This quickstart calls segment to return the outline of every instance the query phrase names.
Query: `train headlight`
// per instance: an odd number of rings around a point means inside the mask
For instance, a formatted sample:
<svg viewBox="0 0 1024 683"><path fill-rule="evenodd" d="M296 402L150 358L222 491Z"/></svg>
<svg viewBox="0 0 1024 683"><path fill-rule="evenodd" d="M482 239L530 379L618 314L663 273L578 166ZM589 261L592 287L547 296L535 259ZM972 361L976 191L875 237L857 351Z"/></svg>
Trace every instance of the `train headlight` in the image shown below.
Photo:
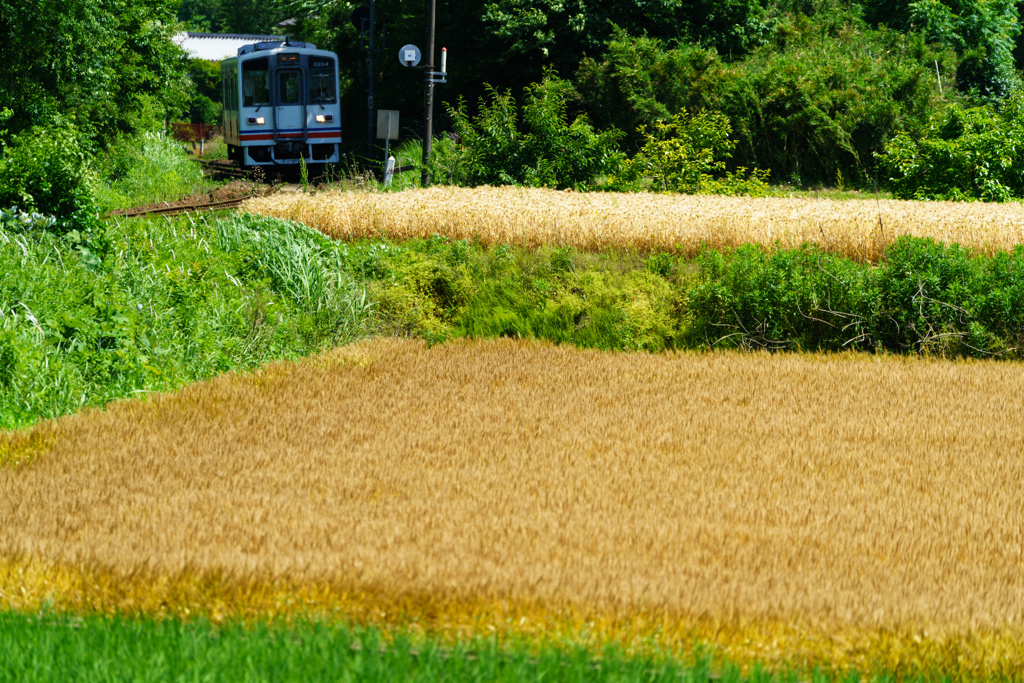
<svg viewBox="0 0 1024 683"><path fill-rule="evenodd" d="M265 124L265 117L248 117L248 123L250 124L261 125Z"/></svg>
<svg viewBox="0 0 1024 683"><path fill-rule="evenodd" d="M316 122L320 123L324 123L333 121L333 114L317 114L315 117Z"/></svg>

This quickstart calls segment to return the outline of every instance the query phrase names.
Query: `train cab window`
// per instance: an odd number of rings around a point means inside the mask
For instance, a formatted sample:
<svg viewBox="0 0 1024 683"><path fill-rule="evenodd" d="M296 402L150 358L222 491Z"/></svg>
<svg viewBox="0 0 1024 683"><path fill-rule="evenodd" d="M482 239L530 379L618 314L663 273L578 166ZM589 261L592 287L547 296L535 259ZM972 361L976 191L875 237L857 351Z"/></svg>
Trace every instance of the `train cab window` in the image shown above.
<svg viewBox="0 0 1024 683"><path fill-rule="evenodd" d="M270 104L268 79L269 74L267 57L248 61L243 64L243 106L249 107Z"/></svg>
<svg viewBox="0 0 1024 683"><path fill-rule="evenodd" d="M291 71L279 73L279 81L278 104L282 105L295 104L299 104L299 73Z"/></svg>
<svg viewBox="0 0 1024 683"><path fill-rule="evenodd" d="M309 62L310 85L309 99L310 103L331 104L336 103L334 59L325 57L310 57Z"/></svg>

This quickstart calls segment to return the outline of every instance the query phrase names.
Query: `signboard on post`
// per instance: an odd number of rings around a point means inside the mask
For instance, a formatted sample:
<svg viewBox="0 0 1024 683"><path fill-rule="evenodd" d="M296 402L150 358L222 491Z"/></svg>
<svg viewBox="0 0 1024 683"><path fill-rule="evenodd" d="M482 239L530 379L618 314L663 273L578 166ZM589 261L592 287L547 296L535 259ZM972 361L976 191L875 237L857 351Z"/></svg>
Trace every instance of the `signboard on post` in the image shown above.
<svg viewBox="0 0 1024 683"><path fill-rule="evenodd" d="M412 44L407 44L400 49L398 57L400 62L403 66L410 67L418 66L422 56L418 47Z"/></svg>
<svg viewBox="0 0 1024 683"><path fill-rule="evenodd" d="M399 139L399 110L383 110L377 109L377 115L376 138L380 139L395 140Z"/></svg>

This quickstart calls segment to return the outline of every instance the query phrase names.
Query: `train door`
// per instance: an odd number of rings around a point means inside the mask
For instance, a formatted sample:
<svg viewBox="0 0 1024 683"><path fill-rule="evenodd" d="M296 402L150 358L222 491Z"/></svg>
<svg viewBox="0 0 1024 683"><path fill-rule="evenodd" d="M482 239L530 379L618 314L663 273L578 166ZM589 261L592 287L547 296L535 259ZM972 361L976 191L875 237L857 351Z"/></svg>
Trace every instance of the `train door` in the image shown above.
<svg viewBox="0 0 1024 683"><path fill-rule="evenodd" d="M282 69L278 68L275 74L276 95L275 140L305 140L306 134L306 108L304 95L303 72L299 69Z"/></svg>

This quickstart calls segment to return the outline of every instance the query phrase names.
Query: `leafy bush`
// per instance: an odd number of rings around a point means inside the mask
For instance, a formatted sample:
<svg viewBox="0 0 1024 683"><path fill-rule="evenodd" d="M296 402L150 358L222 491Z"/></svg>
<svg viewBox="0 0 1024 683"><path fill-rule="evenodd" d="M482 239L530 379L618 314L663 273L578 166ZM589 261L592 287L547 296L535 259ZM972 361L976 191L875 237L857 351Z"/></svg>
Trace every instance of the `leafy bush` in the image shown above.
<svg viewBox="0 0 1024 683"><path fill-rule="evenodd" d="M438 342L460 336L528 336L604 349L663 349L673 345L677 330L675 307L679 299L670 279L671 265L664 269L666 275L613 260L587 266L576 252L567 248L520 249L502 245L489 249L437 237L396 246L377 243L354 245L347 259L352 272L368 278L367 289L376 303L379 329L386 334L412 335Z"/></svg>
<svg viewBox="0 0 1024 683"><path fill-rule="evenodd" d="M958 246L948 246L926 239L904 237L888 249L886 259L875 268L823 253L813 247L767 254L754 247L743 247L728 255L711 251L700 258L700 283L687 294L688 309L693 321L688 343L750 348L836 350L844 348L982 356L996 354L1021 355L1024 350L1024 247L992 257L977 256Z"/></svg>
<svg viewBox="0 0 1024 683"><path fill-rule="evenodd" d="M598 126L616 128L625 132L624 147L631 152L639 150L645 140L639 129L670 118L675 111L721 110L726 67L715 51L689 43L672 45L646 35L632 35L617 27L606 46L605 59L598 61L591 57L583 58L575 75L575 84L592 119Z"/></svg>
<svg viewBox="0 0 1024 683"><path fill-rule="evenodd" d="M187 100L187 84L181 50L171 40L177 29L174 14L178 3L173 0L119 0L115 2L93 2L89 0L19 0L15 2L0 2L0 100L14 110L10 129L18 134L58 115L66 118L62 126L73 125L95 145L102 147L120 132L154 130L180 110Z"/></svg>
<svg viewBox="0 0 1024 683"><path fill-rule="evenodd" d="M189 122L200 123L215 125L220 125L222 121L221 84L222 79L219 62L191 58L188 62L188 76L194 87L194 92L191 97L188 107Z"/></svg>
<svg viewBox="0 0 1024 683"><path fill-rule="evenodd" d="M684 109L667 121L655 121L653 133L641 127L645 140L643 148L625 164L624 180L635 186L650 177L653 182L652 189L692 193L741 194L764 196L770 193L766 181L769 172L756 170L748 174L746 169L739 169L734 173L722 174L737 142L729 139L731 127L727 118L721 113L702 111L692 115Z"/></svg>
<svg viewBox="0 0 1024 683"><path fill-rule="evenodd" d="M1005 201L1024 196L1024 93L1017 92L998 110L988 105L966 109L958 105L951 105L943 114L932 116L927 127L921 134L901 133L888 142L878 157L879 163L889 174L888 185L896 197L907 199L927 199Z"/></svg>
<svg viewBox="0 0 1024 683"><path fill-rule="evenodd" d="M519 108L510 92L502 93L489 88L490 103L481 99L479 113L471 120L463 101L447 108L458 140L441 140L435 147L435 158L431 160L433 177L460 185L505 184L583 189L594 186L603 176L616 168L622 159L614 147L620 132L613 130L597 133L584 116L577 117L570 124L567 113L567 102L573 92L571 85L548 70L542 81L526 88L521 124L519 118Z"/></svg>
<svg viewBox="0 0 1024 683"><path fill-rule="evenodd" d="M635 175L649 175L653 177L654 186L665 191L699 191L702 180L725 168L725 159L729 158L736 142L728 140L731 128L727 119L723 115L702 110L693 115L683 109L669 120L654 122L654 132L648 132L643 125L640 130L645 139L643 147L630 161L628 168Z"/></svg>
<svg viewBox="0 0 1024 683"><path fill-rule="evenodd" d="M700 256L700 283L687 293L688 309L693 318L690 343L750 348L822 350L844 348L867 348L870 337L869 315L873 307L871 297L873 271L850 261L825 254L813 247L767 254L754 246L744 246L729 254L712 251Z"/></svg>
<svg viewBox="0 0 1024 683"><path fill-rule="evenodd" d="M54 230L71 230L77 223L88 222L94 211L93 178L89 168L89 158L82 141L70 126L59 120L47 126L36 126L13 137L10 145L4 148L0 169L0 206L17 206L25 210L55 216Z"/></svg>

